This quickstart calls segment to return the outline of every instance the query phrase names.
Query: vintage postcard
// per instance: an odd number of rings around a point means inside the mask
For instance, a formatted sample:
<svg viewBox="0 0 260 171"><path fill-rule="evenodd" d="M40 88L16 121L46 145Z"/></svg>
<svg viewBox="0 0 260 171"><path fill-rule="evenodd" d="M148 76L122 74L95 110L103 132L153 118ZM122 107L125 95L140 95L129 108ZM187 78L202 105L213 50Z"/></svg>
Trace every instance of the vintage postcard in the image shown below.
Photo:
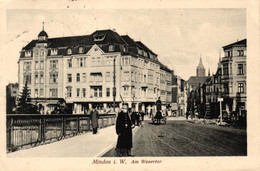
<svg viewBox="0 0 260 171"><path fill-rule="evenodd" d="M259 170L259 75L259 1L190 1L186 2L178 1L108 1L75 0L45 1L9 1L0 1L1 15L0 42L1 58L1 135L0 170L133 170L176 170Z"/></svg>

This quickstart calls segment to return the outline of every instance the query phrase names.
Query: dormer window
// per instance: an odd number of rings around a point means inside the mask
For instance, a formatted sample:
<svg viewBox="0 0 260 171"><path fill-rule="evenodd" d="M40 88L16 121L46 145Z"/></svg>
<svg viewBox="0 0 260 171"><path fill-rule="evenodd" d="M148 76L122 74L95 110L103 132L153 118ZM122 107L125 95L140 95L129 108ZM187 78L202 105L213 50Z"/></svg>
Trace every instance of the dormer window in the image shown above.
<svg viewBox="0 0 260 171"><path fill-rule="evenodd" d="M137 47L138 53L138 54L142 55L142 50L141 50L138 48Z"/></svg>
<svg viewBox="0 0 260 171"><path fill-rule="evenodd" d="M83 53L83 47L79 47L79 53Z"/></svg>
<svg viewBox="0 0 260 171"><path fill-rule="evenodd" d="M51 49L51 55L57 55L58 51L57 49Z"/></svg>
<svg viewBox="0 0 260 171"><path fill-rule="evenodd" d="M72 49L68 49L67 52L68 55L72 54Z"/></svg>
<svg viewBox="0 0 260 171"><path fill-rule="evenodd" d="M31 51L25 51L25 57L31 57Z"/></svg>
<svg viewBox="0 0 260 171"><path fill-rule="evenodd" d="M114 51L114 45L109 45L109 51Z"/></svg>
<svg viewBox="0 0 260 171"><path fill-rule="evenodd" d="M105 35L94 35L94 41L103 41L105 37Z"/></svg>

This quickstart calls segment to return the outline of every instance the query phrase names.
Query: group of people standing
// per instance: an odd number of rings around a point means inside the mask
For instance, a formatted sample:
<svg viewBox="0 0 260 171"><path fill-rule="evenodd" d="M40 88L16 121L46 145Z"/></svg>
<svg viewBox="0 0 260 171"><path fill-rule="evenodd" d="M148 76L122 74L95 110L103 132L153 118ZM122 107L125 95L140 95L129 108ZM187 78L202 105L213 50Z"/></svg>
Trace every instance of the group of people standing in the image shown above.
<svg viewBox="0 0 260 171"><path fill-rule="evenodd" d="M121 110L118 114L116 121L116 133L118 136L116 148L118 152L120 157L123 156L135 156L131 154L131 150L133 146L132 141L132 130L136 125L139 126L141 125L141 121L143 121L145 113L143 111L139 112L135 111L136 110L131 111L128 107L128 105L124 103ZM99 116L98 112L95 108L91 111L90 115L91 121L92 122L93 134L97 133L98 124L98 120ZM158 111L161 110L161 102L159 97L156 103L156 104L156 106Z"/></svg>

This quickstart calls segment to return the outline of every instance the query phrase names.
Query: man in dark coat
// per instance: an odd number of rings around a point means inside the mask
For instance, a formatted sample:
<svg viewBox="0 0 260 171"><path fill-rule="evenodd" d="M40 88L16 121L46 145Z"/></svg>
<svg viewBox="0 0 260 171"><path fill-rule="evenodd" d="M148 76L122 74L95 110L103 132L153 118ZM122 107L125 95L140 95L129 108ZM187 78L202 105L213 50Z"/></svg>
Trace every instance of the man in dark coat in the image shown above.
<svg viewBox="0 0 260 171"><path fill-rule="evenodd" d="M158 99L156 102L156 107L157 111L160 111L162 108L162 104L159 96Z"/></svg>
<svg viewBox="0 0 260 171"><path fill-rule="evenodd" d="M131 121L129 115L127 108L127 105L123 104L122 109L123 110L119 113L118 114L116 122L116 132L118 136L118 138L116 148L120 150L120 156L126 155L129 156L133 156L131 155L132 141L132 129L134 126Z"/></svg>
<svg viewBox="0 0 260 171"><path fill-rule="evenodd" d="M90 116L93 132L93 134L96 134L97 132L98 124L99 114L95 107L94 107L92 111L90 112Z"/></svg>

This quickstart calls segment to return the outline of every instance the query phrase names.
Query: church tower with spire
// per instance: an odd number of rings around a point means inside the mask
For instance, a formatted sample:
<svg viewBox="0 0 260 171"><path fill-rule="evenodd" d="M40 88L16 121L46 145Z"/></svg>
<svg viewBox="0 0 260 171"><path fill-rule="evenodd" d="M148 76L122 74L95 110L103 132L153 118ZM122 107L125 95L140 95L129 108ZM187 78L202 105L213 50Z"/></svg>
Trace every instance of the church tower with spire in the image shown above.
<svg viewBox="0 0 260 171"><path fill-rule="evenodd" d="M196 71L197 75L195 76L200 77L205 77L205 69L202 63L202 60L200 56L200 61L198 66L197 67Z"/></svg>

